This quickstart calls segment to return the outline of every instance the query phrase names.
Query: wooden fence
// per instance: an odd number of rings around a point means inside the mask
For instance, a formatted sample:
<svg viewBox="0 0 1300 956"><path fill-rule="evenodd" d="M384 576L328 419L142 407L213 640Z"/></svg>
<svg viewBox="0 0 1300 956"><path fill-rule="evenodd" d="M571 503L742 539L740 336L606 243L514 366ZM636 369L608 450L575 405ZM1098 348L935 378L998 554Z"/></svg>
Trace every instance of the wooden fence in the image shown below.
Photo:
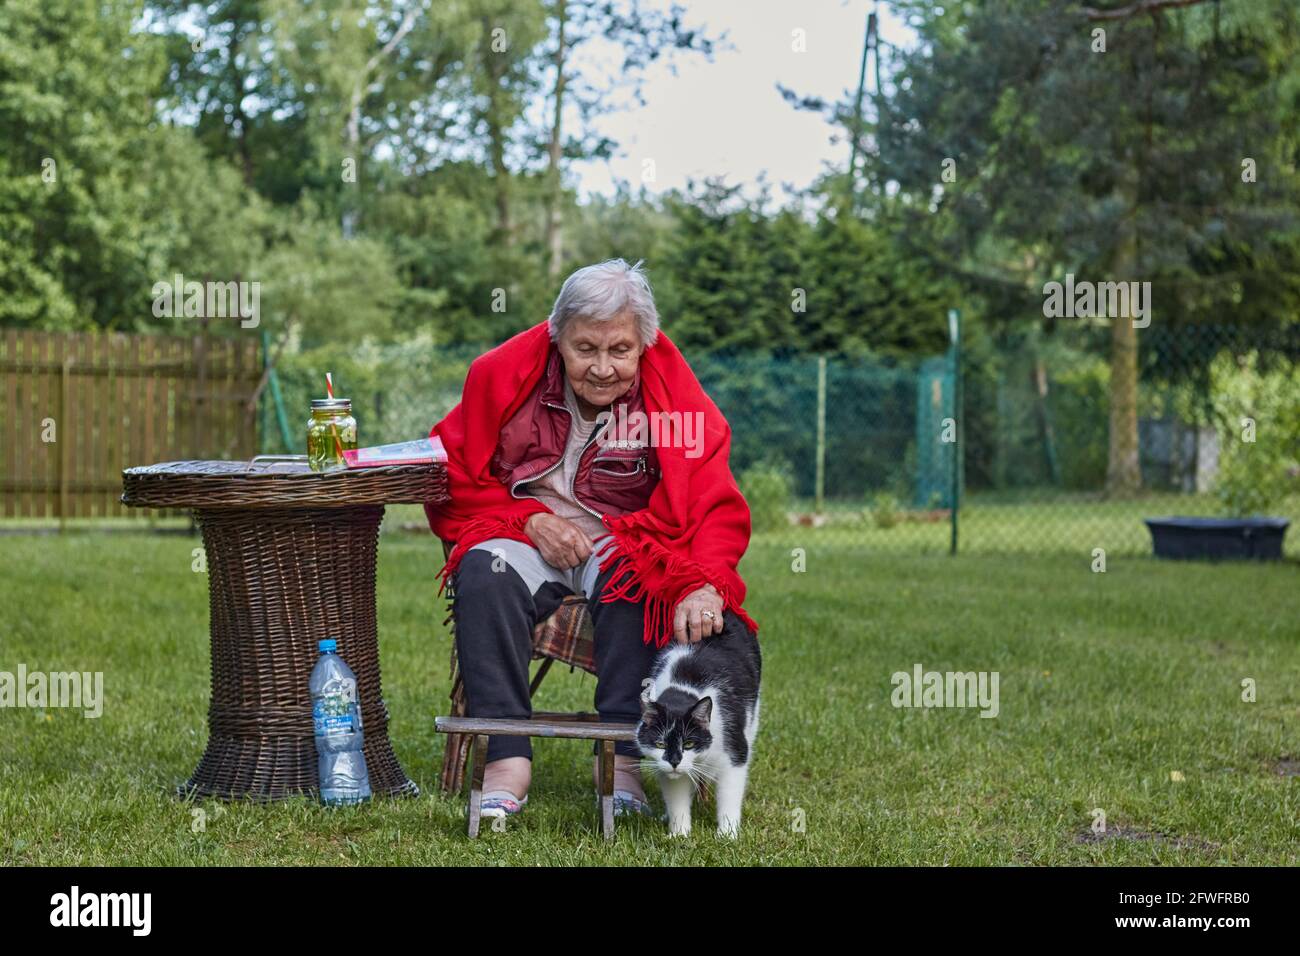
<svg viewBox="0 0 1300 956"><path fill-rule="evenodd" d="M257 415L249 415L249 403L262 373L259 343L252 339L191 338L101 333L49 333L10 329L0 330L0 467L0 488L4 517L65 518L106 517L140 513L119 505L122 468L161 461L206 458L249 458L257 453Z"/></svg>

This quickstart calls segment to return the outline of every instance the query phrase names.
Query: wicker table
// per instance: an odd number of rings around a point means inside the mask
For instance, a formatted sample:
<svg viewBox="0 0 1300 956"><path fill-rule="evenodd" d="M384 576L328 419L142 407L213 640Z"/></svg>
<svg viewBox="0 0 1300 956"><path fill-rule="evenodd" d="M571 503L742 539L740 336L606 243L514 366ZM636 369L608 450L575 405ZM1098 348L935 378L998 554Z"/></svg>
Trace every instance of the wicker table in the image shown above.
<svg viewBox="0 0 1300 956"><path fill-rule="evenodd" d="M208 747L189 780L177 787L177 795L270 800L317 793L317 768L308 680L318 656L317 640L336 638L340 654L357 675L371 788L374 795L416 795L419 789L406 776L393 753L387 734L388 714L381 692L375 601L375 578L378 532L385 504L447 501L444 465L410 465L315 474L302 462L181 461L124 470L122 503L139 507L192 509L202 529L208 570L212 672Z"/></svg>

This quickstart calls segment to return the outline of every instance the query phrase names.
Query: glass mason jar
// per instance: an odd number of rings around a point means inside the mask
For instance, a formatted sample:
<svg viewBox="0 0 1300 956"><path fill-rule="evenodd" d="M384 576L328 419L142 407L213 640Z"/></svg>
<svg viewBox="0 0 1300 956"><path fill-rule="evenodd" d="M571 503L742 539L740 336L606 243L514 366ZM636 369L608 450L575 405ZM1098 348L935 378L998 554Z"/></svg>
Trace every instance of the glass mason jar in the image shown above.
<svg viewBox="0 0 1300 956"><path fill-rule="evenodd" d="M351 399L336 398L331 399L315 399L311 401L311 415L307 430L307 450L308 462L312 470L318 472L328 472L344 469L346 465L341 451L357 448L357 423L351 412Z"/></svg>

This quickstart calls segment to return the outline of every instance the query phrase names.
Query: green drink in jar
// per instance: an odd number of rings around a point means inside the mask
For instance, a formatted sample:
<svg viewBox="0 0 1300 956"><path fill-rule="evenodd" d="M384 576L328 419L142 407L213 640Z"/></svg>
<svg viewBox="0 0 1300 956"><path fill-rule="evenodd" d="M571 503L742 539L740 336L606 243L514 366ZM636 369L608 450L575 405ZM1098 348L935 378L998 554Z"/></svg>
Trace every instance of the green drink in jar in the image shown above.
<svg viewBox="0 0 1300 956"><path fill-rule="evenodd" d="M343 451L357 448L357 423L351 412L351 400L344 398L329 398L311 400L311 417L308 423L307 436L307 450L308 462L312 470L318 472L329 472L346 468Z"/></svg>

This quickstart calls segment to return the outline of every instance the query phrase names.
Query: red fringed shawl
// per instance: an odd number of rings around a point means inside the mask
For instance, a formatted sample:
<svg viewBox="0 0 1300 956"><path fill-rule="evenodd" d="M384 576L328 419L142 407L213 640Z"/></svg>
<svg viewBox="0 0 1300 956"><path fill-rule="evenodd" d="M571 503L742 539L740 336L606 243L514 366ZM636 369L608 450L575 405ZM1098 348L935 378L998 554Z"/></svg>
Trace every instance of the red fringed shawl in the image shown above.
<svg viewBox="0 0 1300 956"><path fill-rule="evenodd" d="M707 395L675 345L660 331L656 343L644 351L640 363L641 386L648 416L661 411L692 415L703 412L704 431L701 449L656 445L662 475L646 509L602 520L617 542L601 563L602 571L615 561L620 565L601 596L602 602L646 599L644 639L662 648L672 639L674 610L685 596L708 582L719 591L726 609L734 611L755 634L758 626L741 607L747 589L736 568L750 540L750 511L729 468L731 427ZM507 487L492 475L490 465L502 426L525 401L544 373L550 342L547 321L543 321L477 358L469 368L461 400L429 433L440 437L448 455L449 503L425 507L433 533L456 544L440 574L440 595L468 549L489 538L504 537L532 544L522 527L531 515L550 510L535 498L514 498Z"/></svg>

